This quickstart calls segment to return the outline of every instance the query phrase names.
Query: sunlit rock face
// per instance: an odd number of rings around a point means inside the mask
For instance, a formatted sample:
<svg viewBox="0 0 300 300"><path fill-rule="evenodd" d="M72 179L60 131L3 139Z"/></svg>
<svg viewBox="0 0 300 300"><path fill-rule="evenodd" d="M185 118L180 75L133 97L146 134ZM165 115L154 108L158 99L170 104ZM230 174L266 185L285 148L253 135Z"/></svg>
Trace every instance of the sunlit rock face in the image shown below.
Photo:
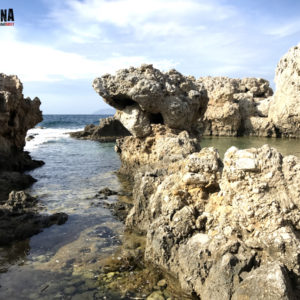
<svg viewBox="0 0 300 300"><path fill-rule="evenodd" d="M0 153L7 154L18 151L22 151L25 144L25 139L28 129L32 128L37 124L42 121L42 113L39 108L41 103L37 97L33 101L29 98L25 99L22 93L23 89L23 85L17 76L8 76L2 73L0 76Z"/></svg>
<svg viewBox="0 0 300 300"><path fill-rule="evenodd" d="M271 136L276 134L267 118L267 109L264 108L264 113L261 112L265 104L267 97L271 96L273 92L267 80L259 78L250 78L236 79L225 77L201 77L196 81L206 88L209 100L208 106L203 119L199 121L199 132L204 135L221 136L253 135L258 136Z"/></svg>
<svg viewBox="0 0 300 300"><path fill-rule="evenodd" d="M277 66L275 77L276 89L274 99L271 103L269 113L270 117L280 134L287 137L300 137L300 44L297 46L293 47L282 57Z"/></svg>
<svg viewBox="0 0 300 300"><path fill-rule="evenodd" d="M155 168L145 173L138 173L135 178L134 195L134 206L127 218L126 225L133 230L139 229L147 235L145 259L177 277L186 292L195 293L202 299L240 299L239 297L249 297L254 293L259 300L271 295L273 299L296 299L296 287L300 281L300 266L299 262L300 240L297 232L300 228L300 196L299 179L300 161L294 156L283 157L276 149L266 146L242 150L232 147L226 152L223 163L215 148L206 148L187 156L183 159L169 164L166 170Z"/></svg>
<svg viewBox="0 0 300 300"><path fill-rule="evenodd" d="M119 153L122 163L120 171L134 179L133 197L134 205L126 218L126 227L131 230L143 232L146 236L145 260L165 271L178 279L184 291L204 299L284 299L299 299L300 273L300 213L300 160L294 156L283 157L277 150L266 145L262 147L242 150L232 147L228 149L222 162L216 148L200 148L199 137L201 133L211 135L226 135L286 136L295 137L299 136L299 68L298 48L296 46L279 64L276 75L277 90L274 97L268 81L254 78L234 79L223 77L207 77L201 78L185 77L173 70L163 73L148 65L119 71L115 76L106 75L94 81L94 88L108 103L119 110L116 116L133 135L117 140L115 149Z"/></svg>
<svg viewBox="0 0 300 300"><path fill-rule="evenodd" d="M186 77L175 70L171 70L167 72L162 72L151 65L143 65L139 68L131 68L118 71L115 76L108 74L94 80L93 87L98 94L103 97L105 102L119 110L116 116L131 133L134 137L144 137L150 134L151 130L150 124L164 124L171 128L185 130L192 130L198 119L203 117L208 101L206 90L198 85L196 85L195 78L191 77Z"/></svg>

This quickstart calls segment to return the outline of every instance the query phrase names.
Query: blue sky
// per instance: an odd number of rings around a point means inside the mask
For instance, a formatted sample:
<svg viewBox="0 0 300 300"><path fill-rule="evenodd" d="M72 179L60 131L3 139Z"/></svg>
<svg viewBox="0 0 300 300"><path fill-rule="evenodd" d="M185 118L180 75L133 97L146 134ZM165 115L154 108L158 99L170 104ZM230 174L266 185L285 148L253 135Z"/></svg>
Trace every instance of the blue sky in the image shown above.
<svg viewBox="0 0 300 300"><path fill-rule="evenodd" d="M263 77L273 82L275 67L280 58L291 47L300 42L300 1L296 0L234 0L80 0L1 0L1 9L13 8L15 16L15 27L0 27L1 48L0 53L0 72L8 74L17 74L24 84L24 95L32 98L38 96L42 102L43 113L91 113L107 106L91 87L93 79L106 73L111 73L121 68L132 66L138 66L142 63L153 63L155 67L165 70L175 68L183 74L196 76Z"/></svg>

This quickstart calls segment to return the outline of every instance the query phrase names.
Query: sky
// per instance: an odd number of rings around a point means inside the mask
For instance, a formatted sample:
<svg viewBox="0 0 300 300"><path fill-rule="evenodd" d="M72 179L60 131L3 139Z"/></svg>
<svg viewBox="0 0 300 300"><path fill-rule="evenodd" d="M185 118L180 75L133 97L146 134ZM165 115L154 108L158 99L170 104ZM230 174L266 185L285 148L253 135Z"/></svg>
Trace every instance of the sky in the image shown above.
<svg viewBox="0 0 300 300"><path fill-rule="evenodd" d="M164 71L174 68L185 75L201 76L258 77L269 79L272 87L277 63L290 47L297 45L300 41L300 0L125 0L0 0L0 9L14 8L15 27L0 26L0 72L18 75L24 86L24 95L33 98L38 95L42 102L41 108L45 114L89 114L109 107L92 88L93 79L107 73L113 73L119 69L131 66L137 67L144 63L152 63L155 67Z"/></svg>

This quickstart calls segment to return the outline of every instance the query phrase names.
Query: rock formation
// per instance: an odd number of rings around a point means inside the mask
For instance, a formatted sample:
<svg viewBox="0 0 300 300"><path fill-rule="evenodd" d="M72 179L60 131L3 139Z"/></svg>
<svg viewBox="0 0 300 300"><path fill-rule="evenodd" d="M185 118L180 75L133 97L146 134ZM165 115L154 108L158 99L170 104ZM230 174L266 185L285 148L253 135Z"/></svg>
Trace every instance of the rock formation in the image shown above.
<svg viewBox="0 0 300 300"><path fill-rule="evenodd" d="M300 43L299 45L291 48L286 55L283 56L277 65L275 78L276 90L273 101L271 102L269 114L272 121L281 135L287 137L300 137Z"/></svg>
<svg viewBox="0 0 300 300"><path fill-rule="evenodd" d="M38 123L42 121L42 114L39 108L41 103L37 97L33 101L29 98L25 99L22 93L23 89L23 85L17 76L8 76L2 73L0 75L0 150L2 155L23 151L23 147L25 146L25 139L28 129L33 128Z"/></svg>
<svg viewBox="0 0 300 300"><path fill-rule="evenodd" d="M92 124L86 126L83 131L79 131L70 133L70 136L75 138L87 140L93 140L101 142L115 142L119 138L131 135L129 131L125 128L119 120L113 117L109 117L100 120L99 126Z"/></svg>
<svg viewBox="0 0 300 300"><path fill-rule="evenodd" d="M36 198L32 197L23 191L12 191L9 195L8 199L4 205L0 205L0 246L4 246L17 240L23 240L30 237L35 234L41 232L43 228L51 226L55 224L59 225L63 224L67 221L68 217L65 213L56 213L52 215L40 215L36 206L37 200Z"/></svg>
<svg viewBox="0 0 300 300"><path fill-rule="evenodd" d="M134 206L127 218L126 227L145 233L147 237L145 259L163 270L176 276L185 292L195 293L202 299L239 299L243 296L256 295L256 299L295 299L300 295L296 288L300 283L300 265L299 261L300 243L298 232L300 228L300 185L300 161L294 156L283 157L276 150L266 145L258 149L239 150L233 146L226 152L223 163L220 159L217 150L213 148L206 148L168 164L154 162L152 172L150 161L147 172L136 172L134 191Z"/></svg>
<svg viewBox="0 0 300 300"><path fill-rule="evenodd" d="M174 69L164 73L150 65L143 65L139 68L131 68L118 71L115 76L108 74L94 80L93 87L98 94L103 97L104 101L118 110L116 116L134 137L144 137L151 134L151 124L163 124L175 129L187 129L192 131L197 120L202 117L206 109L208 99L206 91L201 85L196 83L194 77L185 77Z"/></svg>
<svg viewBox="0 0 300 300"><path fill-rule="evenodd" d="M27 153L23 151L27 131L38 123L42 121L42 114L39 108L40 104L40 100L36 97L33 101L29 98L25 99L22 93L23 89L22 83L17 76L8 76L4 74L0 74L0 180L1 184L0 193L0 202L7 199L8 193L13 189L18 189L27 187L34 180L28 175L26 175L19 173L24 171L41 165L43 162L33 161Z"/></svg>
<svg viewBox="0 0 300 300"><path fill-rule="evenodd" d="M203 299L300 299L300 184L300 161L294 156L283 157L277 150L268 146L243 150L232 147L226 151L223 162L215 148L200 149L199 132L212 135L235 135L284 136L297 137L299 130L297 89L299 81L296 75L298 56L298 49L294 48L278 68L283 74L276 82L280 84L273 98L267 80L250 78L240 80L220 77L207 77L196 80L192 77L185 77L174 70L163 73L148 65L119 71L116 76L106 75L94 80L93 86L106 102L119 110L116 116L132 135L118 140L115 149L120 155L122 165L120 172L134 179L133 196L134 204L126 219L126 228L146 234L145 259L179 280L181 286L186 293L196 295ZM282 98L285 85L290 97ZM286 70L282 66L284 61L291 67ZM275 109L282 107L276 116ZM287 80L288 74L294 74Z"/></svg>
<svg viewBox="0 0 300 300"><path fill-rule="evenodd" d="M28 129L32 128L37 124L42 121L42 113L39 108L41 101L37 98L31 101L30 97L25 99L22 93L23 89L22 83L17 76L8 76L4 74L0 74L0 238L0 246L6 245L14 241L25 239L40 232L44 227L48 227L54 224L63 224L68 219L67 215L63 213L59 213L52 215L39 215L36 205L37 199L20 190L29 187L35 180L29 175L23 174L23 171L35 168L42 165L44 162L32 160L29 154L23 151L25 144L25 139Z"/></svg>
<svg viewBox="0 0 300 300"><path fill-rule="evenodd" d="M197 81L207 89L209 101L203 120L199 122L199 132L204 135L231 136L245 135L266 136L276 136L274 125L267 119L266 99L273 94L268 81L261 79L251 78L235 79L224 77L200 77Z"/></svg>
<svg viewBox="0 0 300 300"><path fill-rule="evenodd" d="M201 77L197 80L191 76L185 77L174 69L167 72L162 72L156 69L151 65L143 65L139 68L131 68L118 71L115 76L107 74L94 80L93 87L98 94L103 97L105 102L117 109L116 117L134 137L144 137L151 134L151 124L164 124L171 128L183 130L204 135L231 136L239 136L243 135L273 137L299 137L300 127L299 117L300 53L298 46L291 49L280 61L277 67L275 79L277 88L274 97L268 81L260 78L252 78L236 79L224 77Z"/></svg>

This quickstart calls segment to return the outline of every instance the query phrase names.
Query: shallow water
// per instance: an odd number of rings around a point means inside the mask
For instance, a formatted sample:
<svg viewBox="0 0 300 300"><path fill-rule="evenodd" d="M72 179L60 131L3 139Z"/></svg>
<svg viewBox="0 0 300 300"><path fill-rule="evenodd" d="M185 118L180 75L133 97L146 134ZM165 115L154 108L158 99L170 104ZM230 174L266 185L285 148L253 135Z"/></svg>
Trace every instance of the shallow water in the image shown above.
<svg viewBox="0 0 300 300"><path fill-rule="evenodd" d="M272 147L276 148L282 155L294 155L300 158L300 139L285 139L273 138L251 137L208 137L206 136L201 138L201 147L210 147L212 146L218 149L220 154L221 158L223 158L224 154L229 147L234 146L240 149L243 149L255 147L260 147L266 144L268 144Z"/></svg>
<svg viewBox="0 0 300 300"><path fill-rule="evenodd" d="M75 128L56 128L34 129L28 134L37 134L34 140L28 143L27 147L34 159L40 159L46 162L44 166L29 173L38 180L27 192L39 198L39 205L44 213L66 212L70 217L64 225L51 227L23 242L19 242L5 248L0 248L0 299L101 299L101 293L97 279L101 265L97 262L100 257L110 256L120 246L123 233L123 225L112 216L110 211L101 206L95 196L98 191L105 187L118 191L122 189L121 185L115 173L120 164L118 156L113 150L114 144L110 143L101 144L96 142L71 139L65 132L74 130ZM114 200L112 196L109 201L117 201L117 195Z"/></svg>

